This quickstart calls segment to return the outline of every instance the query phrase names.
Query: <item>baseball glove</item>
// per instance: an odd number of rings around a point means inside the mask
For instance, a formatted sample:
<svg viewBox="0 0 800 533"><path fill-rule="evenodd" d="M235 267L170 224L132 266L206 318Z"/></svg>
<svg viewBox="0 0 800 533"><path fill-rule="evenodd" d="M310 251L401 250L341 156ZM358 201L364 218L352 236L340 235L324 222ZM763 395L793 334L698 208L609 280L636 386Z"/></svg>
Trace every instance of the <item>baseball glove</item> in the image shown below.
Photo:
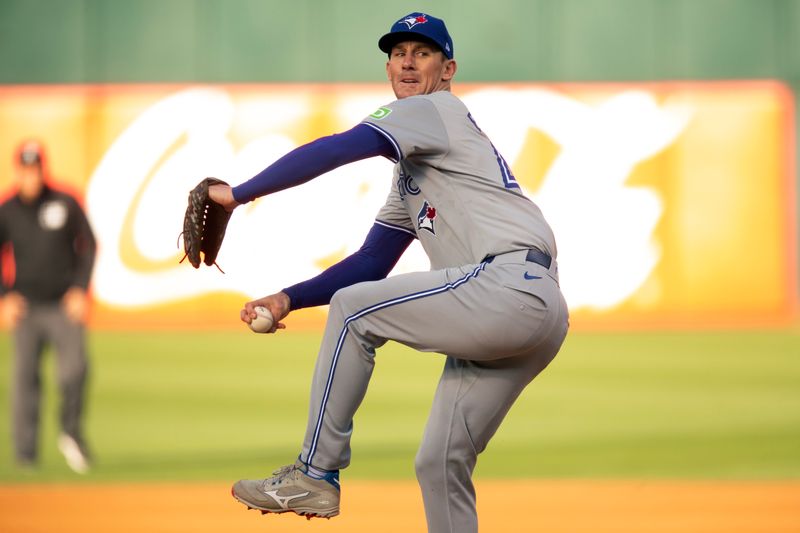
<svg viewBox="0 0 800 533"><path fill-rule="evenodd" d="M209 186L217 184L229 185L225 182L215 178L206 178L190 191L188 198L188 206L185 213L183 225L183 236L185 255L181 262L187 258L194 268L199 268L201 260L200 253L203 252L203 261L207 266L216 265L216 258L222 243L231 214L222 206L209 198Z"/></svg>

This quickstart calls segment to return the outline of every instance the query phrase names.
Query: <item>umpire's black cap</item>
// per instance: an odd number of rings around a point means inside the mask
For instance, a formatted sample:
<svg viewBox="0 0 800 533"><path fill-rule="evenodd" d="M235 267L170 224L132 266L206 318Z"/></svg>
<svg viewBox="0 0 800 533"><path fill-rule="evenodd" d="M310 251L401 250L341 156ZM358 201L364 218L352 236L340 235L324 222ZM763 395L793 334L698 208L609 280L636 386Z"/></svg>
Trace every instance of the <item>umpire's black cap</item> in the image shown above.
<svg viewBox="0 0 800 533"><path fill-rule="evenodd" d="M41 164L42 160L42 149L40 144L35 141L26 141L19 148L19 163L24 166Z"/></svg>

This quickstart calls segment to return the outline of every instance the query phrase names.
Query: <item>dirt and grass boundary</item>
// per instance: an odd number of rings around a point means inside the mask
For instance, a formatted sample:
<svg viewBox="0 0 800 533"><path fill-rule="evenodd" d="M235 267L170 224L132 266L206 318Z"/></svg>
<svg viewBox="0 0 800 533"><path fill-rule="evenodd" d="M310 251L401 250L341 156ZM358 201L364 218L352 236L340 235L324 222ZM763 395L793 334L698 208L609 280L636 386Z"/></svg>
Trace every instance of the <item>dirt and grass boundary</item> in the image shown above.
<svg viewBox="0 0 800 533"><path fill-rule="evenodd" d="M226 483L82 484L28 484L0 486L0 531L7 533L33 533L58 531L62 533L126 533L131 532L198 533L227 531L252 532L400 533L425 532L424 515L417 485L412 481L376 481L353 480L344 487L341 515L330 520L316 519L310 521L292 514L262 516L234 501ZM477 483L481 532L616 533L795 533L800 531L800 481L744 482L618 480L484 480Z"/></svg>

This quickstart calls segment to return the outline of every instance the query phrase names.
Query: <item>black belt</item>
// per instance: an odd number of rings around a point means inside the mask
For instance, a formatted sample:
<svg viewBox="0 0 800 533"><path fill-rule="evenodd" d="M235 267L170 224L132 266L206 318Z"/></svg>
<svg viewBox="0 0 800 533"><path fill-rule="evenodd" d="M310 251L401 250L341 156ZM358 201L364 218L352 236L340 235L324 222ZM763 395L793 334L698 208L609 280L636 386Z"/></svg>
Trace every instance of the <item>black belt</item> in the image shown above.
<svg viewBox="0 0 800 533"><path fill-rule="evenodd" d="M534 248L535 249L529 249L526 256L526 261L535 263L547 269L549 269L552 262L552 258L547 254L539 250ZM490 263L492 262L495 256L487 256L484 260L485 262Z"/></svg>
<svg viewBox="0 0 800 533"><path fill-rule="evenodd" d="M552 262L552 258L547 254L537 249L529 249L526 257L526 261L535 263L540 265L549 270Z"/></svg>

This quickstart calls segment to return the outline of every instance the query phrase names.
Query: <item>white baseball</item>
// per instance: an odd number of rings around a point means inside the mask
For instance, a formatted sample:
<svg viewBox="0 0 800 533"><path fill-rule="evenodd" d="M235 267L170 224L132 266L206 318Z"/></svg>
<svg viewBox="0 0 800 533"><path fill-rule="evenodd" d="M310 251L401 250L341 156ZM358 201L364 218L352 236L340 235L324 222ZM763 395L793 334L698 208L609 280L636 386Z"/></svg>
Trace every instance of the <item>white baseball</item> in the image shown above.
<svg viewBox="0 0 800 533"><path fill-rule="evenodd" d="M257 314L256 318L252 320L249 326L251 330L257 333L268 333L273 326L274 321L273 317L268 309L262 306L256 306L254 309Z"/></svg>

